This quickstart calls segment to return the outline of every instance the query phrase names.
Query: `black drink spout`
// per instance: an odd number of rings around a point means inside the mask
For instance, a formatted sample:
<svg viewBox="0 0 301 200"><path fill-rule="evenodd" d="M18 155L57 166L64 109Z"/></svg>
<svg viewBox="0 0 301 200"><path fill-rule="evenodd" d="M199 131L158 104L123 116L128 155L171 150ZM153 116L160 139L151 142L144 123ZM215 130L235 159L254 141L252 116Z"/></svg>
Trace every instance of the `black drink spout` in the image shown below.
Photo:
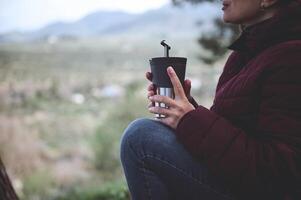
<svg viewBox="0 0 301 200"><path fill-rule="evenodd" d="M161 44L164 48L164 55L165 57L169 57L169 51L171 48L167 43L166 45L165 40L164 40L160 42L162 43Z"/></svg>

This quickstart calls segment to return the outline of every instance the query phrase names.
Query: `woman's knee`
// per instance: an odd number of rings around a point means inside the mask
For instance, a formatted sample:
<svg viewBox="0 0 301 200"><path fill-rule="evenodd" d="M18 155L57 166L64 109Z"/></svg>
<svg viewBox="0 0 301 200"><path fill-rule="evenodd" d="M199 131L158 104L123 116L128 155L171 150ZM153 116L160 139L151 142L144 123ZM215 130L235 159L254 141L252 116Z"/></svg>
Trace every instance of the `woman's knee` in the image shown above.
<svg viewBox="0 0 301 200"><path fill-rule="evenodd" d="M129 142L132 143L137 143L142 136L148 133L145 132L149 132L147 130L151 129L152 126L154 126L154 121L150 119L144 118L139 118L130 123L123 133L121 140L121 147L122 147L126 146ZM133 141L134 140L136 141Z"/></svg>
<svg viewBox="0 0 301 200"><path fill-rule="evenodd" d="M154 122L152 120L145 118L141 118L135 120L129 124L127 128L125 129L120 142L120 154L121 160L126 159L124 158L131 156L133 152L134 151L138 150L137 145L142 146L144 145L139 145L143 139L143 135L149 134L145 131L149 128L148 127L152 126Z"/></svg>
<svg viewBox="0 0 301 200"><path fill-rule="evenodd" d="M129 125L125 130L122 136L121 141L121 151L127 151L130 147L133 149L142 149L149 150L156 147L173 142L175 139L175 137L171 129L161 123L157 121L145 118L141 118L136 120L129 124Z"/></svg>

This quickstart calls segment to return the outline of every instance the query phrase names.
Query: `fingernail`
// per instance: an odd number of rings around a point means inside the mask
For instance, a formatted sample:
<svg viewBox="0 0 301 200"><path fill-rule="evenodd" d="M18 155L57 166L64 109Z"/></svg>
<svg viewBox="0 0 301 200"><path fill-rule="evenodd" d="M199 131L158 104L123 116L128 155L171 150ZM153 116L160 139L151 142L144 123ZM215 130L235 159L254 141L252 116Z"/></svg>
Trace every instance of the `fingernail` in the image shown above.
<svg viewBox="0 0 301 200"><path fill-rule="evenodd" d="M170 66L167 68L168 72L172 73L173 72L173 68Z"/></svg>

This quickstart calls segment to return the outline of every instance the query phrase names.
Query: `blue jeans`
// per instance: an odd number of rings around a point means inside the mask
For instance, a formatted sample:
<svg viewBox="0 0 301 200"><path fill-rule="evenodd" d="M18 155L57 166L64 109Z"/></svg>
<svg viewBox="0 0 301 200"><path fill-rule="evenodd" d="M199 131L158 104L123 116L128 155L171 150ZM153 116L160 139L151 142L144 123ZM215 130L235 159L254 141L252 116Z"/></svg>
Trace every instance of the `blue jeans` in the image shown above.
<svg viewBox="0 0 301 200"><path fill-rule="evenodd" d="M146 200L150 199L159 200L177 199L192 200L198 199L207 200L232 200L234 199L224 187L212 176L210 176L206 167L192 157L177 140L171 128L157 121L149 119L138 119L131 123L124 132L121 142L121 150L120 155L123 168L129 189L133 200Z"/></svg>

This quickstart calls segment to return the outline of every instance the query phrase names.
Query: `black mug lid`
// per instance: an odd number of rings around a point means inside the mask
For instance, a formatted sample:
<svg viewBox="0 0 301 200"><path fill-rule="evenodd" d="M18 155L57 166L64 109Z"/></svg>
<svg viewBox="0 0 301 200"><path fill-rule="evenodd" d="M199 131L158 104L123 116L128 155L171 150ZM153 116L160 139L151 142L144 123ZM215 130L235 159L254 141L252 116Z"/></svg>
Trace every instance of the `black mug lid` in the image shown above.
<svg viewBox="0 0 301 200"><path fill-rule="evenodd" d="M157 87L173 88L173 86L167 73L167 67L172 66L180 80L180 81L184 87L184 84L186 69L187 58L181 57L155 57L150 60L151 70L151 71L153 75L153 79L152 81Z"/></svg>

